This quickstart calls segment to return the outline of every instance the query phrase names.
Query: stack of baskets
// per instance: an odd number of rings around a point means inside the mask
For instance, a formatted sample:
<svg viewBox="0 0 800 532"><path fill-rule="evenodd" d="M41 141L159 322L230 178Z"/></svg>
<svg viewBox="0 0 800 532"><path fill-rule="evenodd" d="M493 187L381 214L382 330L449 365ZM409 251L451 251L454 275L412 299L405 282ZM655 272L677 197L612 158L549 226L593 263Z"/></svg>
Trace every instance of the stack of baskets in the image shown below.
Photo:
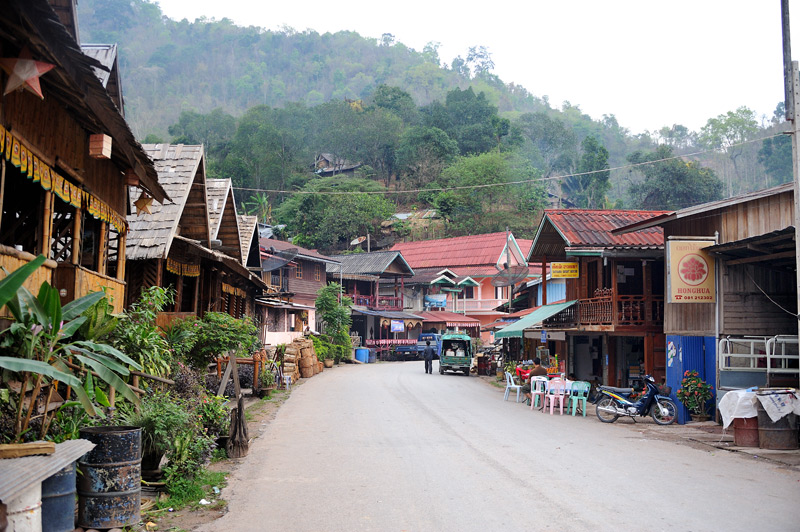
<svg viewBox="0 0 800 532"><path fill-rule="evenodd" d="M308 338L297 338L290 344L286 346L284 354L284 375L291 375L294 382L300 377L305 378L309 378L322 371L323 365L317 358L314 348L312 340Z"/></svg>

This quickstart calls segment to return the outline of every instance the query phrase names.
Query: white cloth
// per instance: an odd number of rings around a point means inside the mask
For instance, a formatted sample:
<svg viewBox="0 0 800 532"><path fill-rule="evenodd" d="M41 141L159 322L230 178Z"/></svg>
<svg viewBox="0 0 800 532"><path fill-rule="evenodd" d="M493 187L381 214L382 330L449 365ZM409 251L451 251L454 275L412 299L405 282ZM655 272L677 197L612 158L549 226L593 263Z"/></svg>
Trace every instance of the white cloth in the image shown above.
<svg viewBox="0 0 800 532"><path fill-rule="evenodd" d="M718 407L723 420L723 427L727 428L735 418L748 418L757 417L756 398L755 392L744 390L733 390L725 393L720 402Z"/></svg>
<svg viewBox="0 0 800 532"><path fill-rule="evenodd" d="M792 389L786 389L779 392L777 391L762 390L756 393L756 397L760 401L762 406L769 416L773 423L778 421L783 417L791 413L800 414L800 401L798 398L796 390Z"/></svg>

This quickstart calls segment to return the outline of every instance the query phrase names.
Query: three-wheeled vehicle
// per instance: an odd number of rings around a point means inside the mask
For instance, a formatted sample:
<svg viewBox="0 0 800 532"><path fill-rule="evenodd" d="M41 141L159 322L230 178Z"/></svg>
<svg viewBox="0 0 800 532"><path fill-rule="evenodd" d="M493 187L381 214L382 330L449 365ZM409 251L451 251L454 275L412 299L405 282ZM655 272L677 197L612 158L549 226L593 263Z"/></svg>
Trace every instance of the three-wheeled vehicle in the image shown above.
<svg viewBox="0 0 800 532"><path fill-rule="evenodd" d="M446 370L455 371L461 371L467 376L469 376L473 353L471 337L465 334L448 332L442 335L439 362L439 373L443 375Z"/></svg>

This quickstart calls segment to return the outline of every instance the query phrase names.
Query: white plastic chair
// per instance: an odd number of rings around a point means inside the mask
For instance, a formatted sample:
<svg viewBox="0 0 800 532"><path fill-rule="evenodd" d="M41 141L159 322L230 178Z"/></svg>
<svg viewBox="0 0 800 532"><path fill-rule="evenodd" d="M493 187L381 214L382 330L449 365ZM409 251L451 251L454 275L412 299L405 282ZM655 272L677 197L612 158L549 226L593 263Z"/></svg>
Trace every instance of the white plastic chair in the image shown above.
<svg viewBox="0 0 800 532"><path fill-rule="evenodd" d="M541 402L543 408L544 398L547 392L547 387L548 379L544 376L534 376L531 380L531 394L532 398L531 403L531 411L535 408L539 408Z"/></svg>
<svg viewBox="0 0 800 532"><path fill-rule="evenodd" d="M506 380L506 385L504 397L504 400L507 400L512 389L516 389L516 402L520 402L520 394L522 386L514 383L513 377L510 372L505 372Z"/></svg>

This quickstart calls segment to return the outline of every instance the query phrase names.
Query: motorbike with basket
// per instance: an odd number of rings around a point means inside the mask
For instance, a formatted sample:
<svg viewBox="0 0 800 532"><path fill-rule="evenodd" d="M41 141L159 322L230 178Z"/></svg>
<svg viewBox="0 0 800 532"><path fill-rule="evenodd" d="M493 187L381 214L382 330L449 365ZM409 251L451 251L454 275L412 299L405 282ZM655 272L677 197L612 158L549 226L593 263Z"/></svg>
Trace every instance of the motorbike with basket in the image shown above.
<svg viewBox="0 0 800 532"><path fill-rule="evenodd" d="M669 425L675 422L677 415L677 408L674 402L667 395L662 395L652 376L646 375L644 379L645 388L641 396L635 400L631 400L631 396L634 392L634 388L621 388L606 386L600 386L594 400L596 407L596 415L601 422L612 423L622 416L630 417L635 421L636 416L646 417L649 415L658 425Z"/></svg>

